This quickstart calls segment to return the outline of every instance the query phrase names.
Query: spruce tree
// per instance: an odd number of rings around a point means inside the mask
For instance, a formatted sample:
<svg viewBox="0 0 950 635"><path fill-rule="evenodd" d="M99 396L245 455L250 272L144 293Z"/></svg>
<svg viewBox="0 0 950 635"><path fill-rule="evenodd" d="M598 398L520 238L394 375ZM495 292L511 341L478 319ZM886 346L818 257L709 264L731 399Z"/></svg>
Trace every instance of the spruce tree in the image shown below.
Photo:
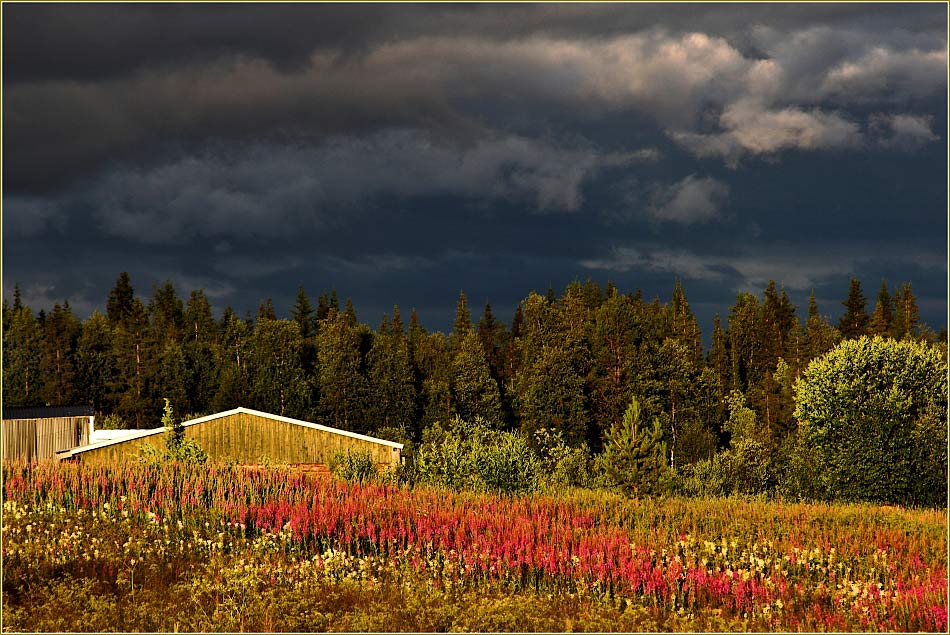
<svg viewBox="0 0 950 635"><path fill-rule="evenodd" d="M92 405L98 414L106 411L108 404L109 387L115 380L115 364L112 347L112 333L107 320L100 312L95 311L84 323L77 347L77 385L81 403Z"/></svg>
<svg viewBox="0 0 950 635"><path fill-rule="evenodd" d="M44 378L41 370L43 361L43 334L29 307L23 306L13 313L10 326L3 343L3 400L6 405L15 406L34 406L43 404L42 398Z"/></svg>
<svg viewBox="0 0 950 635"><path fill-rule="evenodd" d="M396 317L391 327L384 316L384 321L375 337L367 358L369 385L369 413L373 429L387 428L397 428L408 435L413 432L416 407L416 389L413 376L408 339L403 330L400 318L396 326ZM393 314L398 317L398 308Z"/></svg>
<svg viewBox="0 0 950 635"><path fill-rule="evenodd" d="M464 335L473 328L470 310L469 310L467 298L464 292L460 292L457 304L456 318L454 323L453 334L458 342Z"/></svg>
<svg viewBox="0 0 950 635"><path fill-rule="evenodd" d="M852 278L847 299L842 303L845 308L845 312L840 319L838 329L845 339L855 339L867 333L870 320L866 310L866 299L862 291L860 281L856 278Z"/></svg>
<svg viewBox="0 0 950 635"><path fill-rule="evenodd" d="M182 345L187 369L187 399L193 413L203 413L211 411L214 398L217 392L219 379L216 361L216 348L218 344L218 334L219 328L213 317L210 304L203 291L195 290L191 294L187 303L184 318L185 326Z"/></svg>
<svg viewBox="0 0 950 635"><path fill-rule="evenodd" d="M291 317L298 325L300 330L300 334L305 340L315 334L316 328L313 316L314 312L310 303L304 285L299 285L295 303L291 310Z"/></svg>
<svg viewBox="0 0 950 635"><path fill-rule="evenodd" d="M108 298L107 305L107 316L110 323L114 326L125 322L131 314L134 295L134 290L131 284L128 272L121 272Z"/></svg>
<svg viewBox="0 0 950 635"><path fill-rule="evenodd" d="M477 334L472 328L462 333L452 366L452 392L457 412L465 421L472 421L477 415L497 428L503 427L504 421L500 392L496 381L492 377L489 364Z"/></svg>
<svg viewBox="0 0 950 635"><path fill-rule="evenodd" d="M171 282L166 280L164 284L156 289L148 305L148 311L155 340L160 346L170 341L180 342L184 328L184 319L183 302L179 299Z"/></svg>
<svg viewBox="0 0 950 635"><path fill-rule="evenodd" d="M871 316L869 334L876 335L885 337L890 335L893 319L893 311L892 300L887 288L886 281L882 280L874 312Z"/></svg>
<svg viewBox="0 0 950 635"><path fill-rule="evenodd" d="M77 395L76 389L75 352L81 330L81 326L72 313L67 303L63 306L56 303L44 326L44 352L41 371L45 380L42 402L53 405L70 405L74 403Z"/></svg>

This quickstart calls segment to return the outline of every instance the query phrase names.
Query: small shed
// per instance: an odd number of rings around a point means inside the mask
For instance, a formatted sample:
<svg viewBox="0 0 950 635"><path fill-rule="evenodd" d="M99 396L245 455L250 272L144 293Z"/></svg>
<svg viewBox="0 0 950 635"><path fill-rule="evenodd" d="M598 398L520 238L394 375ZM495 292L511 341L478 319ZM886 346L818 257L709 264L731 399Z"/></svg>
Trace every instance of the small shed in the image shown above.
<svg viewBox="0 0 950 635"><path fill-rule="evenodd" d="M95 410L90 406L62 406L58 407L2 407L2 460L15 460L36 461L56 458L57 452L88 444L91 440L94 429Z"/></svg>
<svg viewBox="0 0 950 635"><path fill-rule="evenodd" d="M182 423L185 438L195 442L215 461L249 464L273 463L303 466L326 465L335 454L348 451L367 451L379 466L394 466L400 462L403 444L291 418L245 408L238 408L191 420ZM62 451L58 455L61 460L100 461L112 462L138 454L146 443L162 448L164 427L132 432L125 436L103 440Z"/></svg>

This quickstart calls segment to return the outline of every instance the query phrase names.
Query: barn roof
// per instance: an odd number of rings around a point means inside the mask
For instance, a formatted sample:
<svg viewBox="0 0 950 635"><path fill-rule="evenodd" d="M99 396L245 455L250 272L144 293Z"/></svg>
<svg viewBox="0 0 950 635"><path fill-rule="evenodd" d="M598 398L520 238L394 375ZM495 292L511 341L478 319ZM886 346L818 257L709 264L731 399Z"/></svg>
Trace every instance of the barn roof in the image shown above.
<svg viewBox="0 0 950 635"><path fill-rule="evenodd" d="M46 406L22 407L2 407L2 420L30 419L95 416L95 409L91 406L82 406L56 406L52 407Z"/></svg>
<svg viewBox="0 0 950 635"><path fill-rule="evenodd" d="M236 414L243 413L296 425L375 443L395 448L402 449L403 444L342 430L313 423L272 414L247 408L240 407L235 409L190 420L182 423L183 428ZM91 450L164 433L165 427L139 431L120 438L109 439L62 451L57 453L60 458L70 457Z"/></svg>

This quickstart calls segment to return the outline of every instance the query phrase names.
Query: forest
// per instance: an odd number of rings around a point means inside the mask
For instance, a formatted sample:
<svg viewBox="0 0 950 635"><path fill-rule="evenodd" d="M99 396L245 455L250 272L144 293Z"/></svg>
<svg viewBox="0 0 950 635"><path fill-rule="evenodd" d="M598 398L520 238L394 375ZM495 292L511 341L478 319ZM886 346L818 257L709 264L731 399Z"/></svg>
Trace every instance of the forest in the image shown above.
<svg viewBox="0 0 950 635"><path fill-rule="evenodd" d="M561 295L530 292L518 306L510 326L495 316L487 302L476 321L464 293L458 297L455 324L450 334L426 331L414 309L406 321L397 305L374 329L359 321L351 300L341 304L334 289L313 300L301 286L289 316L279 318L270 299L261 302L257 315L240 317L229 307L216 319L204 291L194 290L184 303L170 282L154 288L147 303L135 293L129 275L122 272L108 296L106 310L79 321L67 302L36 314L22 302L18 285L11 305L3 303L3 384L5 405L90 404L100 415L98 427L154 428L160 424L165 398L186 418L243 406L419 446L457 421L475 421L488 430L518 432L542 457L553 444L591 459L604 456L605 445L619 433L635 402L637 422L652 423L667 466L684 477L679 484L688 493L751 493L775 489L781 473L790 469L797 430L795 384L810 363L845 341L872 336L922 344L946 359L946 338L922 324L910 283L889 290L883 281L871 313L859 280L852 279L841 318L835 325L822 315L812 293L806 316L800 316L785 291L771 281L762 294L740 293L722 320L717 314L708 351L681 282L676 281L668 303L590 281L570 283ZM735 476L737 469L759 474L755 479ZM722 467L722 462L742 463L742 469ZM706 491L714 481L720 491Z"/></svg>

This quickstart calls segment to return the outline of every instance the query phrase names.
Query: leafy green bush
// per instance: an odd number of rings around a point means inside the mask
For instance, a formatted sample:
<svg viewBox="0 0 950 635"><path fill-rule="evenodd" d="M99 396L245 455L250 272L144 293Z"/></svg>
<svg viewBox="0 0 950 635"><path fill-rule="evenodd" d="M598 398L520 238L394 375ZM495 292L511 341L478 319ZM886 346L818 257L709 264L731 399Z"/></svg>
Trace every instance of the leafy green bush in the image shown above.
<svg viewBox="0 0 950 635"><path fill-rule="evenodd" d="M125 429L130 428L128 424L118 413L112 413L95 420L95 429L108 430L112 430Z"/></svg>
<svg viewBox="0 0 950 635"><path fill-rule="evenodd" d="M478 416L469 422L457 416L447 430L436 424L427 429L413 463L414 481L456 489L465 489L513 494L534 491L539 487L543 471L540 460L523 437L517 434L495 430Z"/></svg>
<svg viewBox="0 0 950 635"><path fill-rule="evenodd" d="M162 422L166 430L164 435L165 445L164 451L148 443L144 444L137 457L139 461L148 464L157 464L169 461L177 461L194 464L203 464L207 462L209 457L197 442L185 438L184 428L179 420L175 417L173 409L168 399L165 399L165 404Z"/></svg>
<svg viewBox="0 0 950 635"><path fill-rule="evenodd" d="M766 447L758 441L742 437L733 447L718 453L711 459L703 460L682 469L677 479L677 489L683 494L689 496L727 496L739 494L746 495L765 494L775 489L776 481L772 461Z"/></svg>
<svg viewBox="0 0 950 635"><path fill-rule="evenodd" d="M371 454L364 450L349 450L335 454L330 460L328 467L333 474L349 482L357 482L362 483L374 480L379 476L378 468Z"/></svg>
<svg viewBox="0 0 950 635"><path fill-rule="evenodd" d="M563 434L559 431L546 428L541 428L534 433L536 447L540 456L542 467L547 485L553 487L573 486L578 487L590 487L593 481L592 472L592 459L586 444L576 447L571 447L564 441Z"/></svg>
<svg viewBox="0 0 950 635"><path fill-rule="evenodd" d="M947 493L947 365L936 348L921 342L863 337L845 341L825 355L811 362L796 384L796 417L799 421L799 441L795 462L809 464L813 469L802 487L815 492L821 498L935 506L945 505Z"/></svg>

